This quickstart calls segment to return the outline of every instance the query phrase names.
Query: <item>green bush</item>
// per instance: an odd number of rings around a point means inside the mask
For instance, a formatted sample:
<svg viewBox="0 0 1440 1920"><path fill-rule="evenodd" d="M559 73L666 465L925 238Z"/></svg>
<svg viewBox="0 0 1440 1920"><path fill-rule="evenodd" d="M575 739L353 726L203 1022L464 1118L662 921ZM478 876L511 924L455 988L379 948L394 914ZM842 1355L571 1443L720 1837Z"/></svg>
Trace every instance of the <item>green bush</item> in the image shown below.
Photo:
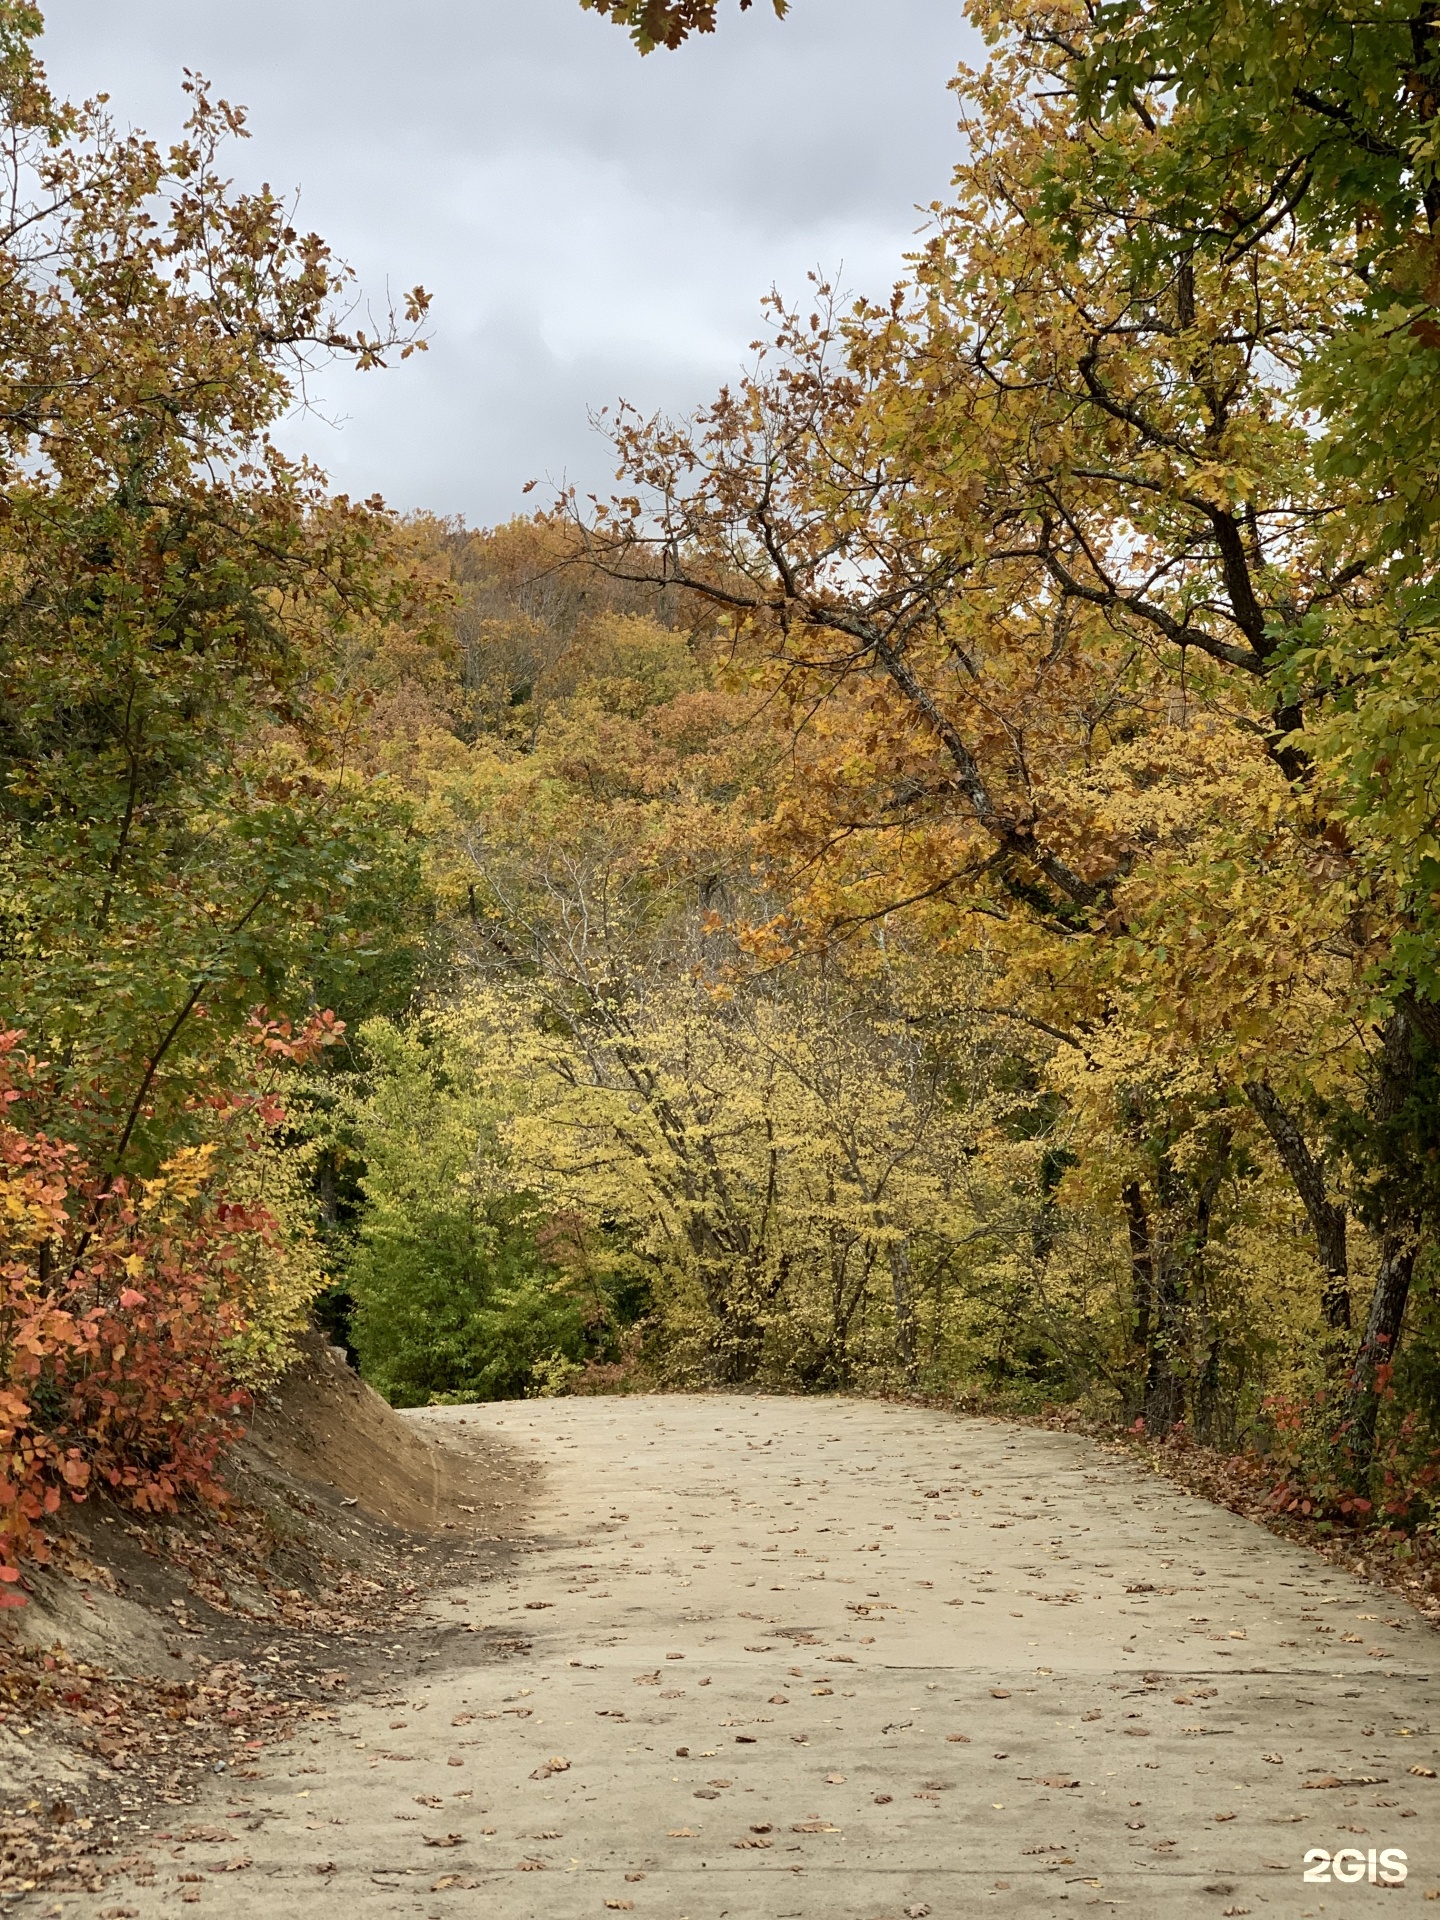
<svg viewBox="0 0 1440 1920"><path fill-rule="evenodd" d="M546 1219L533 1196L506 1190L492 1101L469 1067L464 1049L446 1049L442 1022L402 1030L384 1019L367 1022L360 1035L370 1065L369 1090L354 1106L363 1161L365 1206L350 1267L351 1335L365 1377L397 1406L514 1397L545 1387L559 1361L578 1363L589 1357L586 1313L566 1276L541 1256L536 1238Z"/></svg>

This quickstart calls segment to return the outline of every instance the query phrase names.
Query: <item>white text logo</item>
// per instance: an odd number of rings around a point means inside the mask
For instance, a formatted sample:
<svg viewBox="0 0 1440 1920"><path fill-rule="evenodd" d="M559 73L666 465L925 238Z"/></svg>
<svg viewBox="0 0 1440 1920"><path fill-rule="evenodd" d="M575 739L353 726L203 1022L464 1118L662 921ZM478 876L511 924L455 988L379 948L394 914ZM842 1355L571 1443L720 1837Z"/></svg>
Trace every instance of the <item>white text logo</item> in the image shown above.
<svg viewBox="0 0 1440 1920"><path fill-rule="evenodd" d="M1395 1848L1361 1850L1354 1847L1343 1847L1332 1852L1320 1847L1306 1851L1304 1881L1312 1883L1357 1883L1368 1880L1370 1884L1398 1885L1406 1881L1408 1869L1406 1852Z"/></svg>

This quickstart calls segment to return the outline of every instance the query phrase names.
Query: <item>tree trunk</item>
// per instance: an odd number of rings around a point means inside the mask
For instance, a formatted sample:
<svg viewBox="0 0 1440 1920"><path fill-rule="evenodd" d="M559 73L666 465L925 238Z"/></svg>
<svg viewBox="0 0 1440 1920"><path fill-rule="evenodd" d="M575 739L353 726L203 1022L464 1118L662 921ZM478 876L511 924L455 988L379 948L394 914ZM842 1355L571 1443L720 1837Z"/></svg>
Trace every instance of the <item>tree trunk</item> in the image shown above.
<svg viewBox="0 0 1440 1920"><path fill-rule="evenodd" d="M1157 1249L1157 1284L1155 1290L1155 1313L1147 1360L1143 1414L1146 1433L1162 1438L1167 1436L1184 1414L1184 1384L1175 1364L1175 1353L1179 1338L1181 1297L1171 1266L1162 1249Z"/></svg>
<svg viewBox="0 0 1440 1920"><path fill-rule="evenodd" d="M1352 1462L1359 1480L1367 1479L1374 1456L1379 1401L1399 1340L1416 1258L1416 1247L1413 1235L1392 1233L1383 1240L1380 1265L1363 1338L1350 1375L1347 1410L1347 1431Z"/></svg>
<svg viewBox="0 0 1440 1920"><path fill-rule="evenodd" d="M1417 1251L1415 1220L1407 1213L1388 1209L1381 1241L1381 1261L1363 1335L1348 1381L1345 1429L1357 1485L1367 1484L1373 1462L1379 1403L1399 1342ZM1414 1086L1415 1067L1411 1044L1412 1022L1403 1004L1386 1023L1371 1116L1380 1128L1397 1121Z"/></svg>
<svg viewBox="0 0 1440 1920"><path fill-rule="evenodd" d="M1148 1220L1140 1185L1132 1181L1121 1190L1129 1237L1132 1283L1132 1302L1131 1321L1132 1343L1139 1356L1148 1359L1154 1300L1154 1270ZM1128 1410L1132 1414L1140 1412L1143 1405L1143 1391L1137 1391L1129 1401Z"/></svg>
<svg viewBox="0 0 1440 1920"><path fill-rule="evenodd" d="M897 1353L907 1384L912 1387L918 1384L919 1375L914 1305L910 1290L908 1250L903 1243L893 1243L886 1249L892 1280L892 1294L895 1316Z"/></svg>
<svg viewBox="0 0 1440 1920"><path fill-rule="evenodd" d="M1178 1295L1165 1265L1165 1250L1157 1242L1138 1182L1130 1182L1122 1191L1131 1252L1134 1345L1140 1369L1136 1399L1146 1431L1162 1438L1171 1430L1183 1411L1183 1387L1173 1367L1173 1345L1177 1330Z"/></svg>
<svg viewBox="0 0 1440 1920"><path fill-rule="evenodd" d="M1206 1358L1196 1380L1193 1401L1193 1430L1199 1439L1208 1442L1217 1430L1223 1342L1209 1311L1206 1278L1206 1255L1214 1205L1228 1167L1233 1128L1227 1124L1213 1130L1213 1155L1210 1169L1197 1190L1195 1201L1195 1225L1188 1252L1188 1276L1192 1300L1200 1305L1208 1336Z"/></svg>
<svg viewBox="0 0 1440 1920"><path fill-rule="evenodd" d="M1348 1279L1347 1221L1346 1208L1328 1199L1323 1168L1313 1159L1298 1123L1265 1080L1247 1083L1245 1093L1267 1131L1305 1207L1316 1241L1320 1261L1327 1277L1322 1299L1326 1322L1334 1330L1347 1330L1351 1324L1351 1303Z"/></svg>
<svg viewBox="0 0 1440 1920"><path fill-rule="evenodd" d="M1180 1296L1163 1247L1154 1234L1139 1183L1131 1182L1122 1191L1129 1235L1133 1281L1135 1346L1143 1371L1139 1403L1146 1432L1165 1437L1183 1413L1183 1384L1174 1368L1174 1350L1178 1334Z"/></svg>
<svg viewBox="0 0 1440 1920"><path fill-rule="evenodd" d="M764 1328L749 1320L739 1320L732 1317L722 1322L712 1343L710 1358L712 1374L717 1385L728 1387L741 1387L751 1384L759 1371L764 1341Z"/></svg>

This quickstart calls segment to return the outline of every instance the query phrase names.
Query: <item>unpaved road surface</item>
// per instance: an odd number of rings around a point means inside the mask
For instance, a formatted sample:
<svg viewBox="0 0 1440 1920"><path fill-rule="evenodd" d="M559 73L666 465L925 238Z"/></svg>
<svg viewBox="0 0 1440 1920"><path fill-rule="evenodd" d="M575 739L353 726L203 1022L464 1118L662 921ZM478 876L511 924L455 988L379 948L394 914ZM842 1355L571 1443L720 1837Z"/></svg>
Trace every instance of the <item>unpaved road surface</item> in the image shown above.
<svg viewBox="0 0 1440 1920"><path fill-rule="evenodd" d="M601 1920L611 1910L667 1920L857 1920L1122 1911L1134 1916L1333 1915L1393 1901L1368 1881L1369 1849L1403 1849L1412 1904L1440 1883L1434 1634L1394 1600L1081 1438L858 1401L691 1397L560 1400L424 1412L417 1421L465 1424L531 1453L544 1469L528 1536L496 1573L437 1596L418 1677L263 1756L261 1780L224 1782L186 1823L226 1837L158 1844L156 1881L63 1908L173 1916L184 1901L225 1920L312 1920L312 1916L495 1916L495 1920ZM1351 1848L1366 1878L1354 1886L1304 1882L1305 1851Z"/></svg>

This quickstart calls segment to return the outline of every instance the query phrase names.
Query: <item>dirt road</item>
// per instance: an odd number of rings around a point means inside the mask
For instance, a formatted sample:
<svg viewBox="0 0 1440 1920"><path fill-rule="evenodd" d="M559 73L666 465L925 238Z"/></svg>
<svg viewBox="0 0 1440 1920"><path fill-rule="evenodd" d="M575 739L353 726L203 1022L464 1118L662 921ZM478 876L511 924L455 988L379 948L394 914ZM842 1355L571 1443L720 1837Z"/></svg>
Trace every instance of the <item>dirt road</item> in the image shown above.
<svg viewBox="0 0 1440 1920"><path fill-rule="evenodd" d="M629 1911L658 1920L857 1920L1123 1910L1137 1916L1329 1915L1380 1899L1385 1848L1406 1854L1408 1898L1440 1886L1440 1798L1434 1634L1392 1599L1079 1438L854 1401L670 1397L552 1401L423 1412L420 1423L460 1423L535 1454L545 1471L528 1538L503 1571L438 1598L418 1680L263 1759L264 1779L227 1783L187 1822L222 1837L160 1844L155 1885L64 1904L63 1912L122 1909L151 1920L186 1902L224 1920L431 1915L551 1920ZM1303 1855L1344 1849L1338 1870L1357 1885L1305 1883Z"/></svg>

